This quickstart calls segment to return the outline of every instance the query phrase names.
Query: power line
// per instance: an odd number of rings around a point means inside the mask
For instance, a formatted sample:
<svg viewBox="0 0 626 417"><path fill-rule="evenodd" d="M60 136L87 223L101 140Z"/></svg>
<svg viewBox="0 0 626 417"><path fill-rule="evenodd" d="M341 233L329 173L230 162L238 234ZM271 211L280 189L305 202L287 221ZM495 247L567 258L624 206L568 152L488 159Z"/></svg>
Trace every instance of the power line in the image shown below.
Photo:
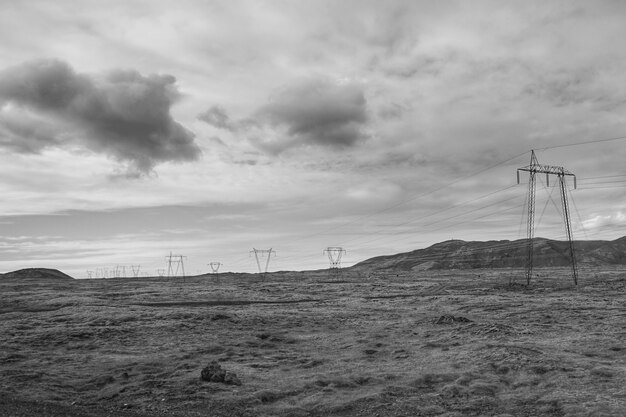
<svg viewBox="0 0 626 417"><path fill-rule="evenodd" d="M537 150L545 150L556 149L560 148L577 146L589 144L606 142L622 140L626 140L626 136L621 136L619 137L615 137L602 139L592 140L574 143L558 145L547 147L541 148L537 148Z"/></svg>
<svg viewBox="0 0 626 417"><path fill-rule="evenodd" d="M312 234L304 236L297 240L298 241L321 235L328 232L333 231L346 226L394 209L401 206L419 199L435 193L451 186L465 180L476 176L506 163L514 160L528 153L530 151L525 151L525 152L518 154L472 173L458 178L444 185L420 194L414 196L395 204L371 213L357 217L357 218L334 227Z"/></svg>
<svg viewBox="0 0 626 417"><path fill-rule="evenodd" d="M442 210L425 215L418 216L392 226L393 229L415 222L423 220L451 209L461 207L465 205L508 190L516 186L512 185L463 202L452 205ZM422 225L422 227L429 226L463 216L486 209L495 205L510 201L519 198L517 195L512 197L497 201L477 208L473 210L450 216ZM381 232L367 232L368 237L374 234L379 235L379 236L360 242L360 246L392 236L398 241L397 237L403 234L398 232L385 232L385 236L380 236ZM444 229L460 224L455 222L453 225L448 225L428 231L435 231ZM342 241L343 243L359 241L360 238L355 238ZM282 259L291 259L295 256L287 256ZM511 210L513 208L507 208L505 211ZM307 259L305 258L297 258L300 259Z"/></svg>

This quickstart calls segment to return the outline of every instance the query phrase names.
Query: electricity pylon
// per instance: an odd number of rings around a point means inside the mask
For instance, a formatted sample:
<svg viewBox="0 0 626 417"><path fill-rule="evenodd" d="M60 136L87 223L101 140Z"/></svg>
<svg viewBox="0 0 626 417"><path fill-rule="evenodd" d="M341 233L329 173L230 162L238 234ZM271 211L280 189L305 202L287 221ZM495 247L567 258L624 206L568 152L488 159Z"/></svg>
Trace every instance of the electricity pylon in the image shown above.
<svg viewBox="0 0 626 417"><path fill-rule="evenodd" d="M133 276L134 278L138 278L141 266L142 265L131 265L132 273L133 271Z"/></svg>
<svg viewBox="0 0 626 417"><path fill-rule="evenodd" d="M219 269L222 264L219 262L211 262L207 265L209 265L211 269L213 274L218 274Z"/></svg>
<svg viewBox="0 0 626 417"><path fill-rule="evenodd" d="M126 278L126 266L117 264L115 267L114 278L121 278L119 277Z"/></svg>
<svg viewBox="0 0 626 417"><path fill-rule="evenodd" d="M182 278L185 278L184 262L183 260L187 256L179 255L174 255L170 251L170 255L166 256L168 263L167 277L177 277L179 272L182 271ZM175 269L174 267L175 264Z"/></svg>
<svg viewBox="0 0 626 417"><path fill-rule="evenodd" d="M208 265L210 266L212 273L215 277L217 282L219 282L219 269L222 264L219 262L210 262Z"/></svg>
<svg viewBox="0 0 626 417"><path fill-rule="evenodd" d="M539 164L534 151L532 149L530 165L517 169L517 181L519 185L520 179L519 172L524 171L529 172L528 205L527 236L527 259L526 270L527 285L529 285L532 274L533 266L534 211L535 207L536 173L545 173L548 186L549 184L549 174L556 175L559 181L560 193L563 215L568 242L572 268L573 280L575 285L577 285L578 279L578 273L573 241L570 215L569 210L567 194L567 189L565 181L565 176L573 176L574 188L576 188L576 176L562 167Z"/></svg>
<svg viewBox="0 0 626 417"><path fill-rule="evenodd" d="M273 253L276 257L276 252L271 248L267 250L263 250L254 248L250 253L250 254L254 253L256 260L258 268L262 278L265 278L268 268L271 256ZM262 269L259 257L263 258L262 257L267 255L267 259L265 264L265 268L263 271Z"/></svg>
<svg viewBox="0 0 626 417"><path fill-rule="evenodd" d="M328 273L329 277L337 277L341 276L341 260L344 253L347 251L341 247L327 247L323 252L323 254L327 254L329 261L329 269Z"/></svg>

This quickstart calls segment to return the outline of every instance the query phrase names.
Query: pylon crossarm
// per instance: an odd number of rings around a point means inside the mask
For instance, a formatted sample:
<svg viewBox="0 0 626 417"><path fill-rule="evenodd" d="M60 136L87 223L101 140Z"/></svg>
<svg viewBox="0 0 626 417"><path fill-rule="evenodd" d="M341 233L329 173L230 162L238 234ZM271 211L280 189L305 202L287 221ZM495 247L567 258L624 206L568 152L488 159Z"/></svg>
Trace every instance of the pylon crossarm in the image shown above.
<svg viewBox="0 0 626 417"><path fill-rule="evenodd" d="M536 165L531 165L524 167L518 169L518 171L523 171L530 172L551 174L558 175L563 175L574 176L576 175L568 171L562 167L557 166L543 165L540 164Z"/></svg>

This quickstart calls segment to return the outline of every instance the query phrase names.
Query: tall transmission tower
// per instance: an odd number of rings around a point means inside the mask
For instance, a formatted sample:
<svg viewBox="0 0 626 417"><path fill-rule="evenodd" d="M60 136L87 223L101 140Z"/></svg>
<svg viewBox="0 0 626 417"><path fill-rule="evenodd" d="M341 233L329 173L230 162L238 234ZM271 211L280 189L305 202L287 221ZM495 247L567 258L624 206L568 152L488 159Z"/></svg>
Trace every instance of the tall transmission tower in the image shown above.
<svg viewBox="0 0 626 417"><path fill-rule="evenodd" d="M133 276L134 278L138 278L140 271L141 265L131 265L132 273L133 271Z"/></svg>
<svg viewBox="0 0 626 417"><path fill-rule="evenodd" d="M183 279L185 278L184 261L185 256L181 255L173 255L171 251L170 254L166 257L168 264L167 277L177 277L180 271Z"/></svg>
<svg viewBox="0 0 626 417"><path fill-rule="evenodd" d="M578 270L574 251L574 247L571 224L571 217L569 211L565 176L573 176L574 188L576 188L576 176L562 167L539 164L534 151L532 149L530 165L517 169L517 182L520 183L520 171L529 172L528 205L527 236L527 256L526 271L527 285L529 285L533 269L533 249L534 227L535 204L536 178L536 173L545 173L548 186L549 184L549 177L551 174L557 176L559 184L561 201L571 263L574 285L578 284Z"/></svg>
<svg viewBox="0 0 626 417"><path fill-rule="evenodd" d="M341 260L343 255L347 251L341 247L328 247L323 250L323 254L327 254L329 261L329 274L328 272L329 277L337 277L341 276Z"/></svg>
<svg viewBox="0 0 626 417"><path fill-rule="evenodd" d="M273 253L276 257L276 252L272 248L264 250L254 248L250 253L254 253L258 268L262 278L265 278L268 268L271 256ZM265 264L265 269L263 270L261 266L260 258L265 256L267 257Z"/></svg>

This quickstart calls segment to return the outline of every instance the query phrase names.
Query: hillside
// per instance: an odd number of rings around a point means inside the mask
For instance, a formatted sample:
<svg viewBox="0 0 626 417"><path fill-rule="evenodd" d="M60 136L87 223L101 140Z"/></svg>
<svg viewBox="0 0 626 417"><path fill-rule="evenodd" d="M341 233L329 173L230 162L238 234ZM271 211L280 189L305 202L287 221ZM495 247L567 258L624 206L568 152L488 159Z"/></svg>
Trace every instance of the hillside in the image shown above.
<svg viewBox="0 0 626 417"><path fill-rule="evenodd" d="M3 274L0 274L0 279L3 280L73 280L74 278L56 269L38 268L27 268Z"/></svg>
<svg viewBox="0 0 626 417"><path fill-rule="evenodd" d="M526 239L511 241L507 240L493 241L476 241L468 242L460 240L451 240L438 243L427 248L393 255L375 257L356 264L352 268L359 270L363 269L374 270L398 270L402 271L444 269L467 269L524 267L526 262ZM626 265L626 236L612 241L575 241L575 249L577 260L580 265L597 266ZM534 266L539 267L566 266L570 264L567 242L536 238L534 242Z"/></svg>

